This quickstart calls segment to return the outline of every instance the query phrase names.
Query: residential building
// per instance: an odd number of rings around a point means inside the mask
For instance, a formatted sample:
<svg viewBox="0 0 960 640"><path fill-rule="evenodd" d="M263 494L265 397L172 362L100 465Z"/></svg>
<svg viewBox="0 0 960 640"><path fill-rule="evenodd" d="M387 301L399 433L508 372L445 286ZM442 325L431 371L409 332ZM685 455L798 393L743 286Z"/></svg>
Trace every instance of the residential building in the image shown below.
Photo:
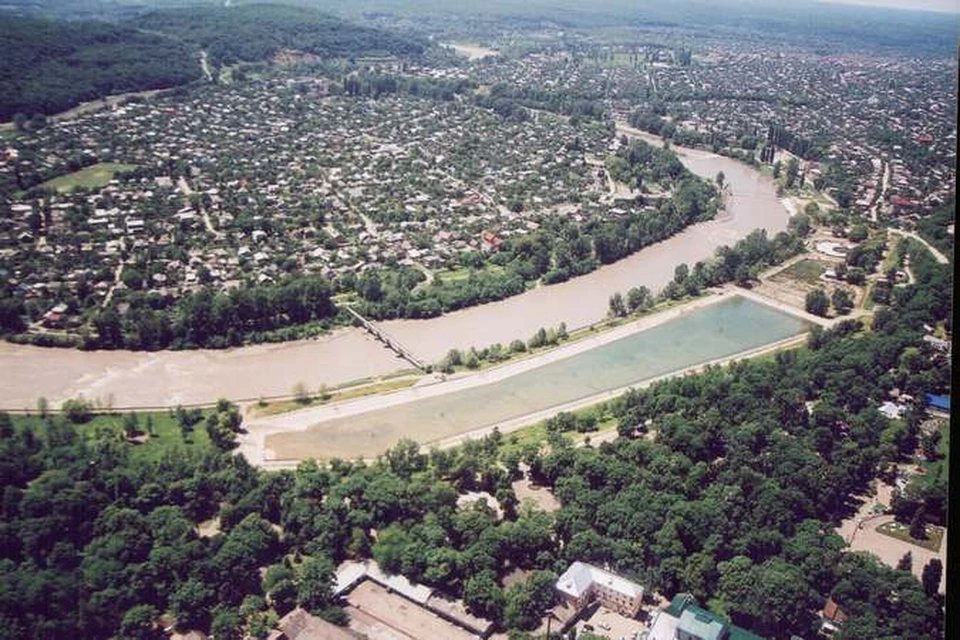
<svg viewBox="0 0 960 640"><path fill-rule="evenodd" d="M622 615L633 617L637 615L642 601L644 590L642 586L603 569L579 561L573 563L557 581L556 587L561 597L576 610L580 611L595 600Z"/></svg>

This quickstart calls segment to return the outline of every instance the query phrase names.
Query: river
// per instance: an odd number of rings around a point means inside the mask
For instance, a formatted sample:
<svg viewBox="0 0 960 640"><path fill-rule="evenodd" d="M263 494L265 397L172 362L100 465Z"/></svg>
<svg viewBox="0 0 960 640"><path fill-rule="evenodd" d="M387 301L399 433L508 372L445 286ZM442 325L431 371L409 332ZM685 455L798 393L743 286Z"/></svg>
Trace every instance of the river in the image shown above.
<svg viewBox="0 0 960 640"><path fill-rule="evenodd" d="M361 378L381 375L409 366L356 329L345 329L325 338L217 351L158 352L86 352L0 343L0 371L4 371L0 394L0 408L15 409L33 408L41 395L55 406L67 398L80 396L116 407L148 407L209 402L221 397L243 399L290 394L299 381L314 389L323 384L332 386ZM759 227L772 234L785 229L790 216L777 198L773 181L741 162L699 150L674 147L686 167L709 180L722 170L729 190L726 211L716 220L693 225L681 233L618 262L562 284L540 287L513 298L427 320L386 321L382 327L427 362L439 360L450 348L480 347L528 337L541 327L551 327L565 321L570 329L602 320L611 294L642 284L657 293L672 277L675 266L709 258L719 246L733 243Z"/></svg>

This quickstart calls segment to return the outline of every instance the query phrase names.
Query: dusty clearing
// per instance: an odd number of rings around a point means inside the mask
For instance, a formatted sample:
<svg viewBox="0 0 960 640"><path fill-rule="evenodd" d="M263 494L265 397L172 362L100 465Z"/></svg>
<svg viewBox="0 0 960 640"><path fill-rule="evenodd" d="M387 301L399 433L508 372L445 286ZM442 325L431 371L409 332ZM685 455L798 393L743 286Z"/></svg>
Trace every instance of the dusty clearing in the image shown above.
<svg viewBox="0 0 960 640"><path fill-rule="evenodd" d="M471 60L483 59L483 58L499 56L501 51L484 47L477 45L468 44L446 43L445 46L453 49L456 54Z"/></svg>
<svg viewBox="0 0 960 640"><path fill-rule="evenodd" d="M516 494L518 499L521 503L527 499L532 500L538 508L544 511L551 512L557 511L561 507L560 503L548 488L533 485L529 479L524 478L513 482L512 486Z"/></svg>

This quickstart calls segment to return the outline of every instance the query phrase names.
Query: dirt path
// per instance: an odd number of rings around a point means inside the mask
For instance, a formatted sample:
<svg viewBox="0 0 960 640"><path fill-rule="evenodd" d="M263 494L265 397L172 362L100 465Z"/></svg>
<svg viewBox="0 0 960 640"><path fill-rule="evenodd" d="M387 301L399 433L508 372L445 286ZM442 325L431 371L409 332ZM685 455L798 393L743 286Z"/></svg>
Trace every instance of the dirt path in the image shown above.
<svg viewBox="0 0 960 640"><path fill-rule="evenodd" d="M208 56L206 50L201 50L200 55L200 62L205 78L209 81L213 82L213 77L208 61Z"/></svg>
<svg viewBox="0 0 960 640"><path fill-rule="evenodd" d="M949 259L941 252L915 233L905 231L898 229L891 228L887 230L892 234L912 239L924 245L933 255L939 264L949 264Z"/></svg>
<svg viewBox="0 0 960 640"><path fill-rule="evenodd" d="M201 215L204 221L205 226L208 232L212 234L215 238L220 239L223 235L215 229L209 216L209 212L200 203L199 207ZM178 181L178 186L183 194L189 198L194 193L185 177L181 176Z"/></svg>

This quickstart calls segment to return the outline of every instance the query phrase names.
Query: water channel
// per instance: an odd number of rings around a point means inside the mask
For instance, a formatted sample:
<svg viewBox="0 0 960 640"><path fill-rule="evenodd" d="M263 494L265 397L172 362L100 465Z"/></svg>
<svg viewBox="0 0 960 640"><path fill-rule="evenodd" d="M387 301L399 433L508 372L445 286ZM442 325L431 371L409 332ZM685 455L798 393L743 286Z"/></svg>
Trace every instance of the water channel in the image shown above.
<svg viewBox="0 0 960 640"><path fill-rule="evenodd" d="M302 431L272 434L266 438L266 446L277 459L313 456L319 458L340 457L345 458L382 452L402 437L428 442L486 427L704 363L731 356L803 333L810 327L804 320L765 305L737 296L695 310L664 323L592 349L495 382L347 417L324 420Z"/></svg>

